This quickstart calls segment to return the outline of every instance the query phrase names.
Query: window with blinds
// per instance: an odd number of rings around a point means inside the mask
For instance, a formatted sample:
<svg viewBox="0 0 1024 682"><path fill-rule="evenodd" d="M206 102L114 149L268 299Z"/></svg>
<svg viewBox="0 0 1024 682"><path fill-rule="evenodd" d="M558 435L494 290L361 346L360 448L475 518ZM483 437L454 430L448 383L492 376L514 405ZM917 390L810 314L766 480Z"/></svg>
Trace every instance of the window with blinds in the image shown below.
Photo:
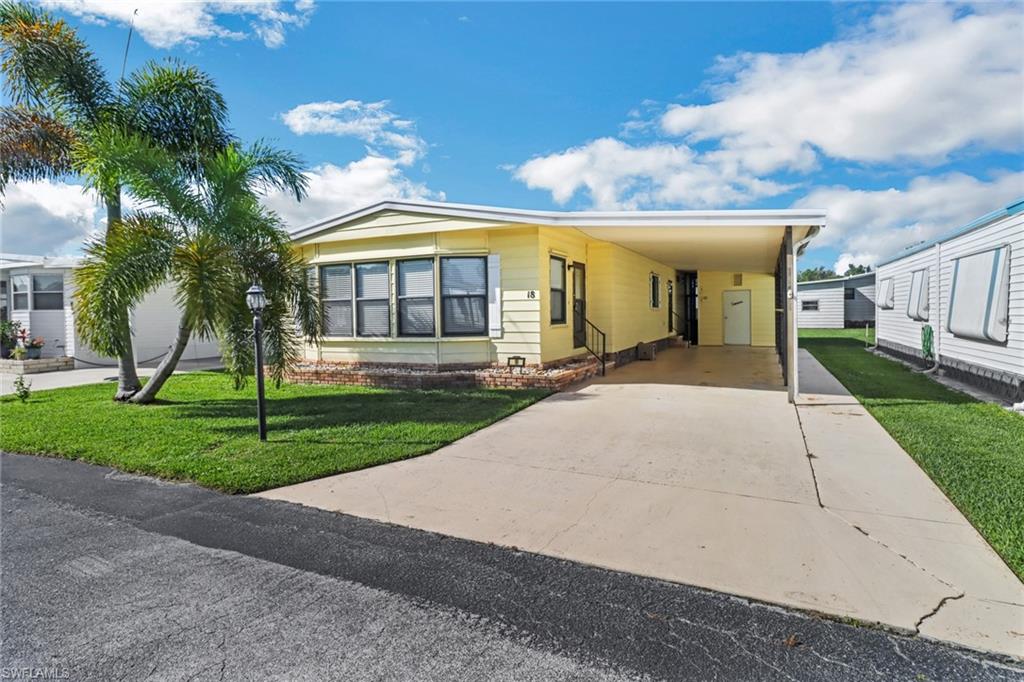
<svg viewBox="0 0 1024 682"><path fill-rule="evenodd" d="M442 315L442 331L445 336L483 336L488 334L487 319L487 274L486 257L443 257L440 262L440 280Z"/></svg>
<svg viewBox="0 0 1024 682"><path fill-rule="evenodd" d="M566 260L556 256L550 256L550 323L558 324L566 322Z"/></svg>
<svg viewBox="0 0 1024 682"><path fill-rule="evenodd" d="M398 332L400 336L435 336L434 289L434 259L417 259L397 262Z"/></svg>
<svg viewBox="0 0 1024 682"><path fill-rule="evenodd" d="M325 335L330 336L353 336L352 268L349 264L324 266L320 267L320 294L323 308Z"/></svg>
<svg viewBox="0 0 1024 682"><path fill-rule="evenodd" d="M360 263L355 265L356 295L356 330L358 336L379 337L390 337L390 302L389 265L386 261L377 263Z"/></svg>

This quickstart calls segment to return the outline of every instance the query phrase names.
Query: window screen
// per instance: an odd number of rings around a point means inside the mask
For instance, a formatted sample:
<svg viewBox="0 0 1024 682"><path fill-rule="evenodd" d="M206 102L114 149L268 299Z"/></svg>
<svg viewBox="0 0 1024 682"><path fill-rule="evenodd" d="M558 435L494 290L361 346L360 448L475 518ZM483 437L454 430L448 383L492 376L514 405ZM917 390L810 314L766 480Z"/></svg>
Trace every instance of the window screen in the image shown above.
<svg viewBox="0 0 1024 682"><path fill-rule="evenodd" d="M654 308L660 308L661 301L660 278L657 274L651 274L650 279L650 305Z"/></svg>
<svg viewBox="0 0 1024 682"><path fill-rule="evenodd" d="M912 271L911 276L910 293L908 298L907 315L912 319L920 321L924 321L928 320L929 314L929 274L927 269Z"/></svg>
<svg viewBox="0 0 1024 682"><path fill-rule="evenodd" d="M435 336L434 309L434 261L430 259L417 259L397 262L398 298L398 331L400 336Z"/></svg>
<svg viewBox="0 0 1024 682"><path fill-rule="evenodd" d="M446 336L466 336L487 335L487 290L486 257L447 257L440 260L440 280L442 308L442 333Z"/></svg>
<svg viewBox="0 0 1024 682"><path fill-rule="evenodd" d="M320 294L323 308L325 331L327 336L353 336L352 273L351 265L327 265L320 268Z"/></svg>
<svg viewBox="0 0 1024 682"><path fill-rule="evenodd" d="M549 260L550 272L550 320L552 324L566 323L566 260L552 255Z"/></svg>
<svg viewBox="0 0 1024 682"><path fill-rule="evenodd" d="M949 304L948 331L959 337L1006 344L1009 324L1008 314L1010 249L1007 245L953 260L953 273Z"/></svg>
<svg viewBox="0 0 1024 682"><path fill-rule="evenodd" d="M819 300L802 300L801 303L801 311L819 311Z"/></svg>
<svg viewBox="0 0 1024 682"><path fill-rule="evenodd" d="M357 336L385 337L390 335L390 297L389 266L387 262L361 263L355 265L356 295Z"/></svg>
<svg viewBox="0 0 1024 682"><path fill-rule="evenodd" d="M894 309L894 285L892 276L879 281L878 286L878 291L876 299L877 306L882 309Z"/></svg>
<svg viewBox="0 0 1024 682"><path fill-rule="evenodd" d="M63 274L58 274L32 275L32 308L36 310L58 310L63 309Z"/></svg>
<svg viewBox="0 0 1024 682"><path fill-rule="evenodd" d="M28 310L29 306L29 295L30 277L27 275L15 275L11 277L11 282L13 298L12 310Z"/></svg>

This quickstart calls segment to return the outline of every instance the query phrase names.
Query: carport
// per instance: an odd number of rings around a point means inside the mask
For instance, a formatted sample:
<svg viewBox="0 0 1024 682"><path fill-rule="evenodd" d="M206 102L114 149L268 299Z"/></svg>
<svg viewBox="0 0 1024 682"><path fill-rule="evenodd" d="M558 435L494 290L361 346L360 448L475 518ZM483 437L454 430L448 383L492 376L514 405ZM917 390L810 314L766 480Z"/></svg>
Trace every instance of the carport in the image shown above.
<svg viewBox="0 0 1024 682"><path fill-rule="evenodd" d="M798 375L795 294L796 290L797 260L809 242L826 223L825 211L788 209L769 211L685 211L643 212L643 224L615 225L613 218L604 217L588 219L579 214L572 219L572 225L593 238L613 243L675 268L677 272L688 272L699 273L757 273L774 276L774 300L756 303L774 307L774 347L782 367L783 382L787 388L790 402L794 402L799 392Z"/></svg>

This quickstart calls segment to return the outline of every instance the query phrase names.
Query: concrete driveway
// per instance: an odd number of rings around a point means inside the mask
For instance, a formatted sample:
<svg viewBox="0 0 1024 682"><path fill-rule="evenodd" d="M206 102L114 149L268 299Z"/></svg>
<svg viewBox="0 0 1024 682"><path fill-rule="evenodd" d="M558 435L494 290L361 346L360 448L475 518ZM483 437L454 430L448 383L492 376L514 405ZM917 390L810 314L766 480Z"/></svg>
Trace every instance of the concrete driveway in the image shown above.
<svg viewBox="0 0 1024 682"><path fill-rule="evenodd" d="M850 395L808 354L801 355L802 405L788 404L772 349L708 348L668 350L655 363L634 363L575 391L559 394L425 457L268 491L263 496L708 588L772 602L878 623L984 650L1024 657L1024 587L932 482Z"/></svg>

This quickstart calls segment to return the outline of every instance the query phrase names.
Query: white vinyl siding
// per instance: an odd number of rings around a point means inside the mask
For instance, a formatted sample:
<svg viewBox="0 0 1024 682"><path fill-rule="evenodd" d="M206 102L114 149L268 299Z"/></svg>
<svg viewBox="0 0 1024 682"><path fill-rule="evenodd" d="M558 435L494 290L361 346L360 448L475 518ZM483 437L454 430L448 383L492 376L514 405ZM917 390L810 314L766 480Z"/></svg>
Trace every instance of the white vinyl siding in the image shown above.
<svg viewBox="0 0 1024 682"><path fill-rule="evenodd" d="M854 278L846 282L846 286L853 291L853 298L845 299L845 318L847 322L866 322L875 320L875 275L868 277Z"/></svg>
<svg viewBox="0 0 1024 682"><path fill-rule="evenodd" d="M356 328L357 336L366 337L390 337L390 283L388 262L377 263L360 263L355 265L356 295Z"/></svg>
<svg viewBox="0 0 1024 682"><path fill-rule="evenodd" d="M826 283L802 282L797 285L797 322L799 328L844 328L844 284L842 280ZM816 302L816 309L805 309L804 303Z"/></svg>
<svg viewBox="0 0 1024 682"><path fill-rule="evenodd" d="M876 313L876 334L879 339L886 340L919 351L921 350L921 328L930 322L926 320L913 319L908 313L912 308L911 298L914 274L934 267L935 257L935 249L929 249L897 262L879 267L877 273L879 283L878 306ZM931 286L928 310L937 310L938 303L936 286ZM893 307L882 307L887 292ZM933 330L937 332L936 325L932 324ZM929 281L934 281L936 277L929 277ZM884 291L889 286L889 292Z"/></svg>
<svg viewBox="0 0 1024 682"><path fill-rule="evenodd" d="M352 268L349 264L323 266L320 270L320 293L323 309L325 332L327 336L352 337L353 331Z"/></svg>
<svg viewBox="0 0 1024 682"><path fill-rule="evenodd" d="M403 336L424 336L431 337L435 335L434 276L434 259L418 259L397 261L398 335Z"/></svg>
<svg viewBox="0 0 1024 682"><path fill-rule="evenodd" d="M487 314L488 302L486 257L441 257L440 278L442 309L442 335L447 336L488 336Z"/></svg>
<svg viewBox="0 0 1024 682"><path fill-rule="evenodd" d="M1024 375L1024 213L1017 213L947 240L937 245L879 267L878 279L894 277L896 281L895 311L878 310L877 335L880 341L889 341L920 350L920 328L926 323L909 319L905 313L912 271L928 267L930 278L930 318L936 337L935 348L940 358L954 359L981 367ZM950 299L957 260L987 252L990 264L994 250L1001 247L1009 247L1006 261L1007 283L1004 287L1006 304L1005 341L980 340L955 334L961 316L955 314L954 329L950 329ZM987 300L987 287L983 295L965 294L959 282L953 300L954 306L965 305L977 316L983 316ZM993 302L997 315L1000 302L997 297Z"/></svg>

